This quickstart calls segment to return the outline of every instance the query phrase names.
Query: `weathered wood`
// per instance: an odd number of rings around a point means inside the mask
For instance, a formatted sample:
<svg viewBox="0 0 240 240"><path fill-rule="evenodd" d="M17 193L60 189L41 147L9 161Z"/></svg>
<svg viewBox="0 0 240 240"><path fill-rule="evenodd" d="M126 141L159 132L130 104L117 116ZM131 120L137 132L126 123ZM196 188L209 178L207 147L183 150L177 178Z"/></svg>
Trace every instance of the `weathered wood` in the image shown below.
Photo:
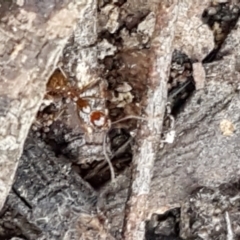
<svg viewBox="0 0 240 240"><path fill-rule="evenodd" d="M174 48L183 52L189 56L192 60L197 61L201 61L214 47L214 39L213 35L211 31L207 25L202 23L201 16L204 10L209 6L210 0L194 1L182 0L178 2L178 14L177 18L175 35L174 40Z"/></svg>
<svg viewBox="0 0 240 240"><path fill-rule="evenodd" d="M237 26L229 35L221 51L227 53L232 54L217 62L204 65L206 73L205 88L196 92L177 119L176 124L177 137L172 145L167 145L163 151L159 152L159 156L154 167L153 181L151 187L151 192L149 196L151 210L149 214L154 213L161 213L170 207L180 206L178 205L189 193L193 188L199 185L203 185L207 187L215 187L224 182L228 182L237 178L238 166L237 168L238 157L236 144L238 136L238 132L236 126L238 117L236 112L238 95L237 91L239 84L239 32L239 22ZM227 121L234 129L231 137L227 137L222 131L223 123Z"/></svg>
<svg viewBox="0 0 240 240"><path fill-rule="evenodd" d="M166 146L164 150L160 152L154 168L153 180L151 186L151 192L149 196L150 206L150 213L161 213L170 207L177 207L197 186L203 186L215 188L222 184L239 179L239 157L238 145L239 133L238 124L239 118L238 114L239 110L239 94L237 90L239 88L240 76L237 70L238 60L234 55L231 55L218 62L205 65L206 75L206 85L203 89L196 92L176 120L176 130L177 136L174 143Z"/></svg>
<svg viewBox="0 0 240 240"><path fill-rule="evenodd" d="M236 176L238 169L238 151L235 145L239 136L237 130L233 133L231 137L224 136L220 128L221 121L225 119L229 120L233 125L237 124L238 115L236 117L238 95L235 91L237 86L231 84L240 80L238 73L232 73L229 66L234 66L234 59L227 59L222 62L214 64L208 67L213 69L206 78L206 84L205 88L196 92L189 103L176 120L176 132L177 136L173 145L168 145L159 153L159 157L155 164L151 192L149 196L151 212L161 213L165 208L164 206L170 205L173 207L186 197L193 188L199 185L209 186L213 187L223 182L227 182ZM221 67L222 77L218 74ZM229 77L224 79L224 75Z"/></svg>
<svg viewBox="0 0 240 240"><path fill-rule="evenodd" d="M71 163L62 156L57 158L50 147L45 144L39 139L34 138L30 133L25 143L23 153L20 159L19 166L16 175L16 179L10 192L5 205L5 211L3 211L0 222L0 238L7 236L24 236L29 239L78 239L85 234L82 230L77 227L78 224L84 224L84 219L94 219L94 212L96 212L95 205L97 197L97 193L75 172L71 168ZM9 218L11 215L16 217ZM16 219L13 222L12 218Z"/></svg>
<svg viewBox="0 0 240 240"><path fill-rule="evenodd" d="M201 24L201 13L210 1L205 0L196 2L182 1L151 1L135 0L123 1L119 0L114 2L95 1L80 3L75 2L73 8L79 5L78 13L80 18L77 29L65 49L62 61L62 68L70 81L75 81L80 89L92 81L98 83L80 94L90 99L98 96L98 100L91 105L91 111L95 108L102 111L109 107L109 118L117 121L125 117L137 116L145 117L146 121L139 121L136 132L136 124L128 121L116 126L131 129L135 140L132 175L120 176L98 196L99 215L91 216L89 209L96 210L94 204L87 208L86 214L81 214L79 222L68 229L65 224L62 234L66 233L66 239L71 238L71 231L79 231L81 236L89 239L98 237L121 239L144 239L145 231L145 221L154 213L162 213L170 207L179 207L181 202L198 184L214 187L225 181L234 180L239 170L237 164L238 154L236 143L239 136L237 128L238 96L238 84L232 84L239 81L239 56L226 57L221 63L205 65L207 76L206 87L195 94L176 121L176 138L174 144L165 146L163 150L159 151L162 126L167 98L167 84L173 49L182 50L193 60L200 61L213 47L213 37L207 26ZM1 55L6 64L2 66L2 78L7 80L1 84L5 89L0 89L0 113L2 124L0 146L4 168L9 169L10 181L6 182L6 171L1 174L5 185L2 191L4 196L8 193L17 164L23 142L43 96L46 80L56 64L59 54L72 27L65 23L66 17L59 20L64 22L59 30L67 29L62 38L56 35L47 34L50 28L45 25L52 25L59 13L71 14L71 23L75 21L76 16L67 8L60 7L48 20L42 20L40 12L34 14L34 4L27 8L27 16L37 16L37 20L27 29L29 21L22 24L18 34L7 33L13 42L19 41L10 55L9 49L1 48L9 54ZM76 164L90 163L104 160L102 144L104 134L97 138L96 131L89 122L85 122L88 132L79 137L86 143L79 147L79 140L70 142L69 148L76 151ZM55 216L52 211L47 212L43 205L33 204L38 213L23 213L25 219L35 225L43 235L56 237L55 227L52 221L47 223L49 230L36 220L44 214L50 216L54 215L60 223L61 214ZM204 86L204 71L199 62L193 75L200 80L198 90ZM26 194L26 200L31 194L31 189L26 187L23 178L16 183L22 195ZM87 114L81 116L83 120L80 124L76 111L70 120L76 125L70 127L82 127L82 122L89 119ZM70 186L69 182L64 182L67 194L72 195L76 189L78 199L82 200L80 190ZM76 222L77 216L75 210L81 210L81 203L76 202L76 206L70 204L70 211L73 215L71 223ZM12 18L5 17L5 25L25 13L16 8ZM237 48L240 36L236 35L228 44ZM92 222L95 233L88 235L88 222ZM19 88L11 89L9 79L13 79L11 83L19 83ZM58 161L51 150L45 154ZM37 160L31 159L28 167L34 165ZM54 191L52 199L56 200L59 193ZM13 209L20 212L19 206L12 204ZM117 91L127 85L128 91ZM21 192L21 186L25 186L26 192ZM19 177L24 172L20 167ZM56 179L61 178L60 174L56 174ZM41 169L39 176L46 170ZM208 145L212 148L207 153ZM37 27L39 31L31 32ZM105 85L104 89L100 88L101 84ZM111 234L105 232L104 226ZM11 193L9 200L15 195ZM46 29L46 35L41 33ZM223 170L228 169L227 175ZM110 103L106 107L106 100ZM17 196L15 200L21 201ZM88 203L84 197L83 202ZM26 29L21 29L26 25ZM10 148L9 143L13 143Z"/></svg>
<svg viewBox="0 0 240 240"><path fill-rule="evenodd" d="M56 66L59 56L64 46L74 27L80 12L84 11L88 1L40 1L30 1L2 1L0 8L1 23L0 24L0 71L1 75L0 80L1 87L0 92L0 123L1 127L0 138L0 164L1 168L0 179L0 210L12 185L13 180L18 164L18 160L22 152L23 145L30 126L39 107L45 91L45 85L48 78L51 73Z"/></svg>
<svg viewBox="0 0 240 240"><path fill-rule="evenodd" d="M133 172L132 179L131 194L128 205L128 213L126 219L126 223L124 237L126 239L144 239L145 221L148 207L147 202L149 191L152 170L155 158L159 147L162 124L165 110L165 106L167 99L167 83L170 67L173 48L173 43L175 26L178 8L178 1L162 1L156 8L156 22L154 36L152 43L150 56L151 62L149 71L147 100L144 104L146 113L148 117L148 121L142 123L137 135L138 140L133 159Z"/></svg>

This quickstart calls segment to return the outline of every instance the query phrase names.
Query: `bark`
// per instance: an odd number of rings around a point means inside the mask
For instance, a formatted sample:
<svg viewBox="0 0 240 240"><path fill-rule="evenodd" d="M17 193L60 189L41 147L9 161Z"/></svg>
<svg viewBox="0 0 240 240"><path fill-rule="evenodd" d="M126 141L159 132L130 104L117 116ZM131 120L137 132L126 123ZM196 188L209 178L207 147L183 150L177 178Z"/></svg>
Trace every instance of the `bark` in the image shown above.
<svg viewBox="0 0 240 240"><path fill-rule="evenodd" d="M89 85L92 80L97 79L99 84L90 87L90 96L84 90L83 94L90 98L100 99L103 97L99 93L99 87L107 80L100 77L110 78L113 73L108 69L112 67L103 60L106 58L115 61L117 68L113 67L113 72L116 71L123 78L118 80L116 87L123 99L115 97L105 93L105 98L107 97L111 104L120 109L124 107L124 114L133 115L134 111L141 112L140 102L146 101L146 96L144 95L149 65L148 49L150 44L155 22L155 15L151 10L151 2L142 4L141 8L136 10L137 1L130 4L124 4L120 0L117 6L113 4L107 4L98 3L102 8L98 20L100 26L96 35L96 1L86 7L85 13L81 16L77 30L69 43L65 48L62 60L62 67L70 81L76 81L79 89ZM82 147L77 153L79 159L78 164L91 163L91 159L102 156L101 151L97 151L97 155L93 155L91 149L96 149L96 145L94 141L96 140L96 128L92 127L92 122L88 122L89 116L81 115L83 121L79 128L85 129L85 139L88 158L86 160L81 158ZM39 218L39 215L35 213L42 209L37 210L37 205L33 202L34 207L30 208L29 213L24 213L14 204L11 205L11 196L9 196L9 201L6 206L13 207L13 211L17 211L20 215L24 215L26 220L34 223L34 226L44 233L44 227L34 218ZM28 203L31 195L29 188L25 187L23 192L17 191L21 202ZM94 101L89 107L91 112L97 110L104 110L106 98L103 103ZM123 85L126 80L134 90L134 94L124 90L122 92ZM74 150L78 145L79 141L70 141L69 149ZM49 231L46 232L47 236L52 236L55 230L49 225ZM112 34L116 32L117 36L113 36L113 42L103 30ZM112 22L112 18L115 19L115 14L123 19L119 22ZM118 46L118 34L123 40L123 46ZM41 170L38 175L41 177L45 170L44 166L40 166ZM25 169L32 168L32 164L30 160ZM85 22L85 16L87 21L87 30L82 27ZM59 200L54 191L53 198ZM115 91L115 89L109 89L110 93ZM94 134L91 134L90 128L92 128ZM134 32L137 26L137 34ZM134 97L137 101L131 101ZM123 200L124 206L127 201ZM23 161L25 160L25 155L23 155ZM123 30L121 25L125 25ZM125 63L121 67L121 62ZM72 195L71 188L69 194ZM85 232L82 228L80 232ZM97 64L101 61L102 65ZM51 68L48 65L44 67ZM130 101L127 99L130 95ZM123 226L123 217L121 220ZM83 224L81 220L79 225ZM51 154L47 151L47 155ZM72 129L75 127L71 125ZM42 162L39 157L40 163Z"/></svg>
<svg viewBox="0 0 240 240"><path fill-rule="evenodd" d="M61 59L61 68L66 76L67 85L49 89L43 103L49 95L59 114L64 108L64 114L60 114L42 135L45 125L43 116L44 110L39 111L35 122L40 123L40 128L29 135L14 186L3 211L0 226L9 230L14 217L19 223L11 236L25 236L29 238L74 239L165 239L159 219L163 219L172 229L168 235L173 239L202 237L204 224L211 219L198 205L207 202L214 209L214 196L220 196L219 190L213 191L209 188L221 189L221 184L237 180L239 169L237 162L239 155L237 148L238 133L239 65L239 29L233 31L222 48L222 53L238 51L218 62L202 65L201 61L216 45L215 37L207 26L201 24L201 14L211 1L150 1L134 0L130 1L114 0L108 1L75 2L67 8L63 4L50 14L48 19L43 18L41 10L42 5L24 5L26 13L16 7L10 16L4 18L5 24L2 29L10 24L16 24L23 18L22 14L36 17L33 22L23 22L20 26L5 31L10 49L2 47L4 63L2 69L3 85L7 91L0 90L3 127L0 148L8 163L4 163L11 180L3 190L8 194L17 165L17 160L31 123L44 95L46 81L56 66L59 55L76 19L75 13L80 15L76 30L65 47ZM195 79L197 91L187 101L187 105L179 110L176 121L174 142L160 149L162 133L168 115L166 105L167 101L173 103L189 94L185 88L172 97L171 90L175 87L169 80L176 63L171 61L175 49L187 54L194 64L188 68ZM219 216L220 221L226 218L228 223L221 225L223 240L227 235L225 229L233 215L230 202L237 200L238 192L225 194L229 200L226 207L229 214ZM131 156L130 145L133 145L133 158L131 167L127 166L124 172L116 171L119 165ZM106 158L106 154L110 159L117 177L103 186L104 181L109 180L110 173ZM19 89L10 89L10 79L18 81ZM66 11L71 17L58 19ZM61 28L52 27L62 19ZM208 194L195 188L202 185ZM92 189L85 181L89 181L97 190ZM192 218L197 223L193 226L189 224ZM10 34L15 29L19 30L19 34ZM224 37L221 31L216 31L220 36ZM103 144L107 135L109 142ZM180 232L176 230L176 225L180 226ZM207 239L211 239L211 228ZM41 140L34 135L41 134ZM190 192L196 189L196 196ZM101 113L101 117L96 117L96 113ZM132 117L142 119L137 122ZM179 80L187 81L184 76ZM198 229L199 222L203 227ZM201 219L193 218L199 215ZM215 222L208 226L215 226ZM46 34L41 33L46 29Z"/></svg>
<svg viewBox="0 0 240 240"><path fill-rule="evenodd" d="M238 117L236 115L237 109L238 95L236 92L237 85L231 84L239 81L239 74L231 69L236 63L234 57L231 56L225 59L220 63L206 65L206 84L205 88L196 92L189 103L176 120L176 132L177 136L174 143L165 147L163 151L159 153L158 159L155 164L151 192L149 196L150 204L150 208L155 212L161 213L167 205L171 205L171 207L175 207L188 196L191 191L198 186L215 187L224 182L228 182L237 178L238 166L238 151L236 145L238 137L238 133L235 127L229 133L232 137L225 135L220 125L223 120L228 120L230 125L236 126ZM221 68L222 78L217 74Z"/></svg>
<svg viewBox="0 0 240 240"><path fill-rule="evenodd" d="M164 116L165 106L167 98L167 81L169 74L173 44L175 25L178 8L177 1L172 1L170 4L169 1L162 1L156 8L156 22L154 36L152 43L150 59L152 60L148 80L148 97L144 105L148 120L146 123L142 123L137 136L138 141L136 149L134 152L131 194L128 204L128 213L126 217L126 223L124 235L125 239L144 239L145 220L147 209L147 200L150 187L151 173L160 142L161 129Z"/></svg>
<svg viewBox="0 0 240 240"><path fill-rule="evenodd" d="M227 119L234 125L235 111L231 112L230 108L230 104L237 105L237 93L235 92L238 87L239 75L238 64L239 60L238 55L237 45L239 33L239 25L229 36L222 51L233 52L233 48L236 53L225 57L220 61L215 63L205 64L204 67L206 74L206 85L204 90L197 91L177 119L176 124L176 128L178 137L173 145L166 146L162 153L159 154L159 159L154 167L157 175L157 179L161 180L161 184L156 182L153 177L152 187L152 193L149 198L154 206L159 204L159 212L161 207L168 203L176 203L181 201L189 192L182 189L191 189L191 185L217 186L221 183L230 181L237 175L232 173L238 170L233 162L237 160L234 152L238 150L234 145L236 141L233 135L238 133L233 130L231 138L225 136L220 128L220 124L222 120ZM165 190L156 190L153 186L162 186L167 190L169 199L165 199ZM229 151L229 147L225 148L220 151L222 145L234 147ZM156 204L156 200L163 196L163 202L160 201ZM177 184L172 182L181 183L181 187ZM169 166L172 170L166 175L169 170ZM160 195L154 195L157 191ZM169 179L174 178L173 182ZM174 190L168 186L174 187ZM171 175L170 172L176 173ZM231 160L231 164L227 161ZM162 178L158 176L162 174ZM208 151L204 150L207 147Z"/></svg>
<svg viewBox="0 0 240 240"><path fill-rule="evenodd" d="M214 37L211 31L207 25L202 23L201 16L203 12L208 6L210 2L209 0L197 1L193 2L191 1L183 0L178 2L178 13L176 25L176 29L174 39L174 48L179 50L183 52L189 56L193 60L202 61L205 56L214 48Z"/></svg>
<svg viewBox="0 0 240 240"><path fill-rule="evenodd" d="M62 1L58 2L52 1L16 1L2 1L0 10L1 22L0 28L1 36L0 58L1 58L0 70L1 74L0 107L0 122L1 126L0 141L0 163L1 167L0 182L0 209L1 209L8 194L12 184L18 164L19 158L22 152L24 142L39 106L44 95L46 82L56 65L60 54L76 22L80 12L83 10L87 2L77 1Z"/></svg>
<svg viewBox="0 0 240 240"><path fill-rule="evenodd" d="M84 223L92 219L94 222L94 215L90 216L96 211L94 204L97 198L97 193L71 169L71 163L62 157L58 158L54 156L51 148L38 139L34 138L30 133L25 143L24 149L16 175L16 180L6 202L5 207L0 220L0 237L3 238L7 236L15 236L22 235L29 239L78 239L84 236L90 236L90 232L77 227L76 226ZM7 224L11 225L11 228L4 228ZM97 233L99 229L94 229L96 225L92 227ZM14 218L18 221L11 222ZM14 212L18 214L14 217Z"/></svg>

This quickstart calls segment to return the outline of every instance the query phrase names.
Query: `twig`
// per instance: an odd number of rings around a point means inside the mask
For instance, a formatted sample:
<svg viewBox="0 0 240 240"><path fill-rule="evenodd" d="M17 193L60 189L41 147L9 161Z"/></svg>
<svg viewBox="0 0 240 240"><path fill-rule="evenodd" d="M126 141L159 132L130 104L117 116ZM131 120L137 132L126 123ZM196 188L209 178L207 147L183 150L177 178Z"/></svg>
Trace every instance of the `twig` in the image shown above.
<svg viewBox="0 0 240 240"><path fill-rule="evenodd" d="M107 135L109 131L109 129L104 136L103 146L103 150L104 156L109 166L111 175L111 179L113 182L115 178L115 174L113 166L109 157L106 151L106 141Z"/></svg>

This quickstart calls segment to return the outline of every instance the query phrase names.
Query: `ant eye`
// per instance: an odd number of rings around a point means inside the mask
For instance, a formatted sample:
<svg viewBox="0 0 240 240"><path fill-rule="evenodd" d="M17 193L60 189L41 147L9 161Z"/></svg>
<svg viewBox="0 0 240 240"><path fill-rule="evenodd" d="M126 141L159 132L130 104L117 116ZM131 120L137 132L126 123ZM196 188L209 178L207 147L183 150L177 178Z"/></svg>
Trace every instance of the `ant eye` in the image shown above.
<svg viewBox="0 0 240 240"><path fill-rule="evenodd" d="M90 120L93 125L97 127L103 127L106 123L107 121L106 116L103 112L99 111L95 111L91 113L90 116Z"/></svg>

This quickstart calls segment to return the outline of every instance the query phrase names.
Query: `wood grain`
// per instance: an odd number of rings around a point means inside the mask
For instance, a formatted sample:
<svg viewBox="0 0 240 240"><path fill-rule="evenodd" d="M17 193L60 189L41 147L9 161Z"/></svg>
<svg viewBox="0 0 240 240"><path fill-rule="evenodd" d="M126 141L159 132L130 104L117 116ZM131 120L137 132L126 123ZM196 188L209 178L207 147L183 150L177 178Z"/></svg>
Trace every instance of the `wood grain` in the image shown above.
<svg viewBox="0 0 240 240"><path fill-rule="evenodd" d="M145 220L148 206L147 205L147 199L150 188L151 174L155 158L159 147L161 130L163 118L163 114L165 110L165 104L167 100L167 88L166 86L169 73L173 48L174 33L178 7L177 1L161 1L155 13L156 15L156 21L155 30L150 56L151 62L148 83L148 88L147 99L145 103L145 110L149 119L149 120L141 124L137 137L138 140L133 159L133 168L131 194L128 205L124 238L127 239L144 239Z"/></svg>

